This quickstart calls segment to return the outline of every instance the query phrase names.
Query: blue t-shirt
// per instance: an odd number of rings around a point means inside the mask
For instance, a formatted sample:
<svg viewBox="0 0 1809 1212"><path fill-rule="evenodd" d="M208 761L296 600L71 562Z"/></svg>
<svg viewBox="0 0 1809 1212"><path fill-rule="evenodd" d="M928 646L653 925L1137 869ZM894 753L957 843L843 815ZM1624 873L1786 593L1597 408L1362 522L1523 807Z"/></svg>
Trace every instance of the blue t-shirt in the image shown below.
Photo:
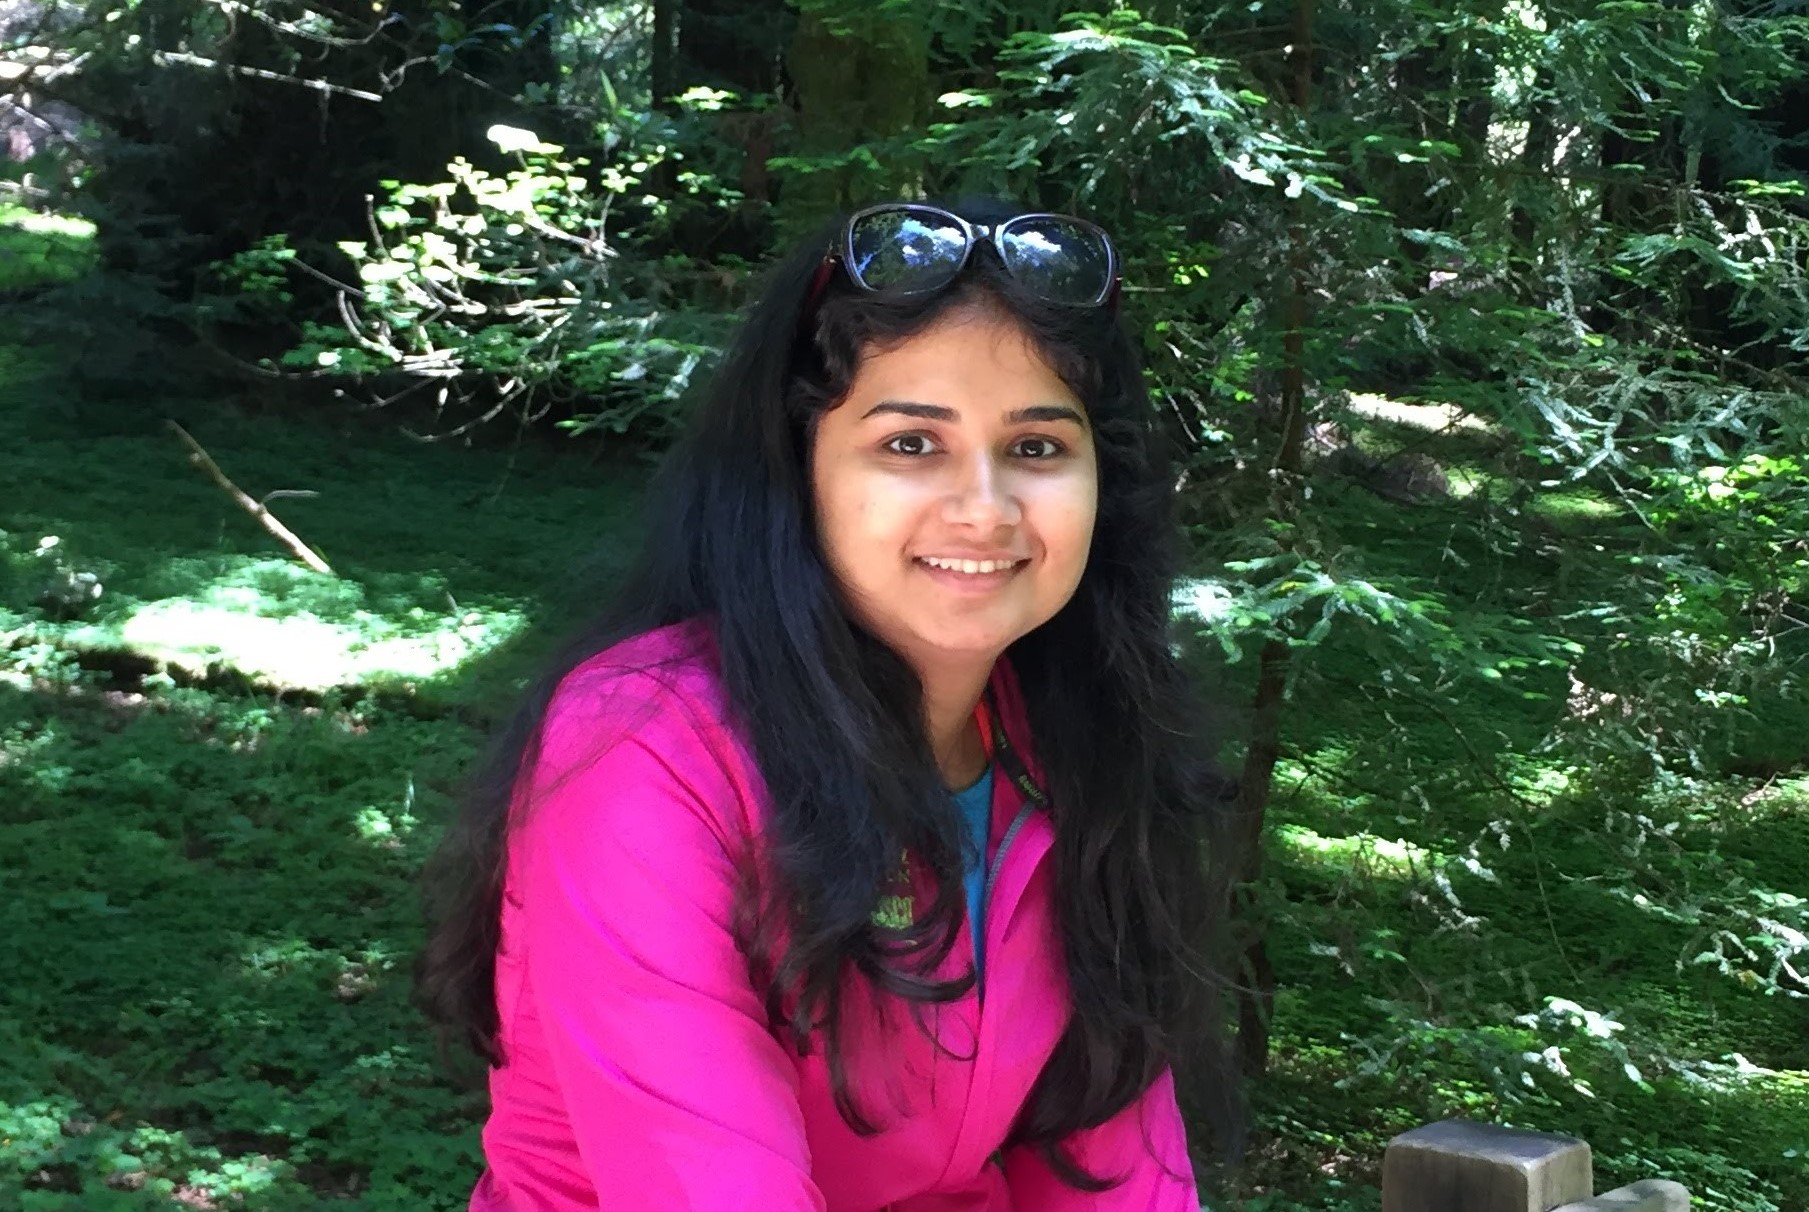
<svg viewBox="0 0 1809 1212"><path fill-rule="evenodd" d="M973 939L976 979L981 972L983 943L982 900L990 826L993 779L990 764L979 780L967 789L951 793L963 819L967 844L965 848L964 886L968 905L968 915Z"/></svg>

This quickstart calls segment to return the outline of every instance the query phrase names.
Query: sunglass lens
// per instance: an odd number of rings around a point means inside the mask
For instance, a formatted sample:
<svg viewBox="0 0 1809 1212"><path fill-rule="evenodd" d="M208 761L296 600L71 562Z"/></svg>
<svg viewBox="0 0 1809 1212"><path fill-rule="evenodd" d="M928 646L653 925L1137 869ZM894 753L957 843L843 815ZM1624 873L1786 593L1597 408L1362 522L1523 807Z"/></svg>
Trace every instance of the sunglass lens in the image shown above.
<svg viewBox="0 0 1809 1212"><path fill-rule="evenodd" d="M849 268L856 280L871 290L905 294L937 289L950 281L962 266L968 237L960 225L934 211L900 207L863 216L854 224L849 240L852 262Z"/></svg>
<svg viewBox="0 0 1809 1212"><path fill-rule="evenodd" d="M1114 259L1104 233L1091 225L1058 216L1031 216L1008 222L998 241L1007 268L1016 279L1040 295L1057 303L1085 306L1102 302L1110 291Z"/></svg>

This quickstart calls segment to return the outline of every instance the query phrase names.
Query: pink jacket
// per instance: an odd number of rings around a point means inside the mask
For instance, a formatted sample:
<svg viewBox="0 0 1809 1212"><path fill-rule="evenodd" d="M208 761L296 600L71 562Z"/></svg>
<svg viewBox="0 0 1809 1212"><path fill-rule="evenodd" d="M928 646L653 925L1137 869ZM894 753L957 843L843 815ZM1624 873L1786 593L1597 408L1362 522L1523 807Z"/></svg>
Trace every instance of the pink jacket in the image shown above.
<svg viewBox="0 0 1809 1212"><path fill-rule="evenodd" d="M694 623L641 635L585 663L564 681L548 714L528 812L511 838L496 985L505 1065L491 1072L492 1113L482 1134L488 1166L471 1199L473 1212L557 1212L592 1208L644 1212L1196 1212L1200 1207L1169 1073L1117 1117L1074 1135L1069 1152L1095 1173L1129 1175L1114 1191L1090 1196L1063 1186L1033 1151L1016 1147L993 1158L1063 1028L1070 1003L1051 904L1053 828L1043 811L1027 812L1009 779L995 778L992 848L1013 828L986 911L984 994L925 1010L947 1053L937 1051L904 1010L883 1035L869 993L845 1043L856 1103L883 1131L859 1138L837 1114L821 1048L800 1059L771 1033L731 931L737 847L758 836L768 800L752 756L730 722L709 631ZM992 680L1005 727L1035 768L1013 679L1002 661ZM953 978L973 961L967 927L938 975Z"/></svg>

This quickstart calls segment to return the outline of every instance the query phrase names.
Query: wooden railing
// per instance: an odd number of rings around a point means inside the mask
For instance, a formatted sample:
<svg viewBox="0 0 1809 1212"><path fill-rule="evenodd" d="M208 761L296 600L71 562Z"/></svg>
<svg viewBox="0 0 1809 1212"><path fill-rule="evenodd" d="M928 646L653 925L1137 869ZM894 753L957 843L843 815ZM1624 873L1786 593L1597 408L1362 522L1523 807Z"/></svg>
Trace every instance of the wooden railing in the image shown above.
<svg viewBox="0 0 1809 1212"><path fill-rule="evenodd" d="M1385 1151L1383 1174L1383 1212L1688 1212L1690 1195L1680 1184L1664 1180L1646 1180L1594 1196L1592 1158L1588 1144L1575 1138L1454 1120L1414 1129L1393 1139Z"/></svg>

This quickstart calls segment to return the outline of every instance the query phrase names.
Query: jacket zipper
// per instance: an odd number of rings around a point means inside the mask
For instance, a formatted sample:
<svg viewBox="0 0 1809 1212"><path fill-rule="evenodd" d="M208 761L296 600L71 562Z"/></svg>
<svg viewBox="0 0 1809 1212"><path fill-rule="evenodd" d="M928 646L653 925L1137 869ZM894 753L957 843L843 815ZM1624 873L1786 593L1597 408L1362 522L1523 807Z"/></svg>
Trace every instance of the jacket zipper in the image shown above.
<svg viewBox="0 0 1809 1212"><path fill-rule="evenodd" d="M983 884L981 901L980 928L983 932L991 921L990 905L994 884L1001 870L1010 846L1015 837L1036 807L1027 803L1019 811L1004 836ZM975 991L983 1002L983 987L977 982Z"/></svg>

